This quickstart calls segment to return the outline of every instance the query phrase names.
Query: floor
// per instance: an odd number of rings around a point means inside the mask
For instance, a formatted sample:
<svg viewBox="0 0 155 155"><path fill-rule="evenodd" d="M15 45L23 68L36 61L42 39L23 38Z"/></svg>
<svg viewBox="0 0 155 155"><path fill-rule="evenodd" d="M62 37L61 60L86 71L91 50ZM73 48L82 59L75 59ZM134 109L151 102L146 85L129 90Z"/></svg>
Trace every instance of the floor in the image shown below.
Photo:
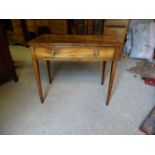
<svg viewBox="0 0 155 155"><path fill-rule="evenodd" d="M154 106L155 102L155 88L144 84L140 77L128 72L127 69L134 65L137 61L124 59L119 62L112 96L109 107L105 105L106 95L108 83L110 62L108 65L106 71L106 77L104 86L101 86L101 63L52 63L52 69L54 77L53 82L50 86L47 82L47 72L45 64L46 63L40 62L41 72L41 76L44 93L46 97L44 104L40 103L35 82L34 77L30 53L28 48L20 46L11 45L10 47L12 54L17 66L17 73L20 80L16 83L12 80L0 86L0 134L8 134L14 135L18 134L22 135L29 134L57 134L65 134L88 135L92 134L99 135L97 134L108 135L127 135L144 134L138 129L142 122Z"/></svg>

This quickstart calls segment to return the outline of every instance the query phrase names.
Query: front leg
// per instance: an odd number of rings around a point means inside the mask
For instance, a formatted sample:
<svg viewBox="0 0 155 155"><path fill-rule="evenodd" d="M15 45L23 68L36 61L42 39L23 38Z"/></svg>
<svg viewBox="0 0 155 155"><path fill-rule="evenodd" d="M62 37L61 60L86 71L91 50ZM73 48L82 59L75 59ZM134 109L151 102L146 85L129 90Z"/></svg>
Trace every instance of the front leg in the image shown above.
<svg viewBox="0 0 155 155"><path fill-rule="evenodd" d="M115 59L113 62L112 60L111 69L110 77L109 81L108 92L106 101L106 105L108 105L110 100L111 96L112 89L115 76L116 69L117 65L117 61Z"/></svg>
<svg viewBox="0 0 155 155"><path fill-rule="evenodd" d="M106 61L103 61L102 64L102 71L101 84L102 86L104 83L105 77L105 73Z"/></svg>
<svg viewBox="0 0 155 155"><path fill-rule="evenodd" d="M48 60L45 62L47 63L47 67L48 75L49 82L51 85L52 81L51 70L50 61Z"/></svg>
<svg viewBox="0 0 155 155"><path fill-rule="evenodd" d="M35 55L35 48L31 47L32 60L34 71L34 73L37 85L38 90L41 103L45 102L44 101L44 97L43 96L41 82L40 77L39 66L38 61Z"/></svg>

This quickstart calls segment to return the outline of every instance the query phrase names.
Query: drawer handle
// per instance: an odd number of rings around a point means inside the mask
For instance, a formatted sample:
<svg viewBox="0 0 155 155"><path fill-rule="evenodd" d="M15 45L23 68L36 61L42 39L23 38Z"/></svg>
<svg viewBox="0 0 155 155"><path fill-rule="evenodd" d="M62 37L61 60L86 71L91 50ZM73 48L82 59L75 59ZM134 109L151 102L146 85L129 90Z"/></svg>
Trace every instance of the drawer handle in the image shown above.
<svg viewBox="0 0 155 155"><path fill-rule="evenodd" d="M55 55L55 51L53 49L51 52L50 50L51 56L53 56Z"/></svg>
<svg viewBox="0 0 155 155"><path fill-rule="evenodd" d="M97 57L99 56L99 51L98 50L94 50L94 56Z"/></svg>

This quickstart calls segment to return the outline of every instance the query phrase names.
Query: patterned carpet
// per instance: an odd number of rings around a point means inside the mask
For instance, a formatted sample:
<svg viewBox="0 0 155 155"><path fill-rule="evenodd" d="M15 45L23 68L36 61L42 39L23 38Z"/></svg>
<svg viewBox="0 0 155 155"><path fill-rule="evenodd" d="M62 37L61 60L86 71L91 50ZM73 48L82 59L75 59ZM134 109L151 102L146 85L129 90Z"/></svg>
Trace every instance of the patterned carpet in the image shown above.
<svg viewBox="0 0 155 155"><path fill-rule="evenodd" d="M146 119L145 119L140 128L140 130L146 134L153 135L155 135L155 107L154 107Z"/></svg>
<svg viewBox="0 0 155 155"><path fill-rule="evenodd" d="M141 62L136 63L136 66L132 67L129 69L127 70L129 71L136 74L140 74L142 77L149 78L147 77L151 78L155 78L155 63L153 62L143 61L139 61Z"/></svg>

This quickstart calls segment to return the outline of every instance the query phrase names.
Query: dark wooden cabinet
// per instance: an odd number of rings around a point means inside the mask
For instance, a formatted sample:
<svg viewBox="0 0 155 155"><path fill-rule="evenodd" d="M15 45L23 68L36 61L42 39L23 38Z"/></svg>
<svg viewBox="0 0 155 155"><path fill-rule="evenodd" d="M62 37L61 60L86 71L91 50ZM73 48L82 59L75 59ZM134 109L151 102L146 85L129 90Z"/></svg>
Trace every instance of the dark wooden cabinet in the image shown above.
<svg viewBox="0 0 155 155"><path fill-rule="evenodd" d="M7 35L8 41L11 44L16 44L25 45L27 40L26 29L25 20L23 19L4 19L2 20L1 21L2 25L3 24Z"/></svg>
<svg viewBox="0 0 155 155"><path fill-rule="evenodd" d="M0 83L4 83L3 82L8 80L12 78L16 81L18 80L13 63L10 52L7 39L6 34L4 29L3 24L0 23Z"/></svg>
<svg viewBox="0 0 155 155"><path fill-rule="evenodd" d="M126 33L129 21L128 19L6 19L8 20L3 20L3 22L6 26L7 34L9 42L15 44L20 44L24 45L28 42L27 41L37 37L43 34L73 34L92 35L96 35L111 34L116 33L122 36L126 36L125 35L121 35Z"/></svg>
<svg viewBox="0 0 155 155"><path fill-rule="evenodd" d="M103 33L103 28L104 20L102 19L69 19L68 21L69 25L68 23L69 34L73 34L88 35L94 34L97 35L102 35Z"/></svg>
<svg viewBox="0 0 155 155"><path fill-rule="evenodd" d="M24 22L25 20L25 25L27 33L28 39L31 40L31 39L36 37L42 34L68 34L68 20L66 19L25 19Z"/></svg>

